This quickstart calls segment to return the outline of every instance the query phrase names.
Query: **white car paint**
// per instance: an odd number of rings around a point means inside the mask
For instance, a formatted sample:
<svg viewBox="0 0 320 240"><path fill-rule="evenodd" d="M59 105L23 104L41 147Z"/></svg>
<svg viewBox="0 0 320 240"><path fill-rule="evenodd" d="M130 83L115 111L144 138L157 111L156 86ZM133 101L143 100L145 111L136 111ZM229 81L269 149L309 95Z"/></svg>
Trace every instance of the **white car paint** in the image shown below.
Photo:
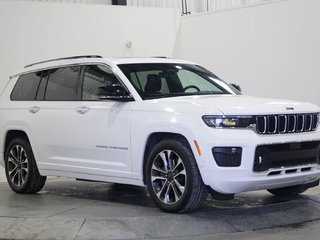
<svg viewBox="0 0 320 240"><path fill-rule="evenodd" d="M251 129L217 129L208 127L201 118L205 115L248 115L271 114L289 114L285 107L295 107L290 113L307 113L320 112L319 107L312 104L293 101L261 98L242 95L188 96L148 100L143 100L116 64L133 63L180 63L195 64L187 61L154 58L142 59L123 59L91 58L85 59L63 60L34 65L13 76L2 95L0 102L0 162L3 166L4 143L7 131L12 130L22 130L28 135L37 163L40 173L46 176L51 175L138 185L144 185L143 178L143 168L144 154L148 138L152 133L163 132L176 133L185 137L189 143L196 159L201 175L205 184L222 193L236 193L245 191L280 187L311 182L320 178L320 166L316 164L312 165L312 171L268 176L268 172L256 173L252 171L255 149L257 145L310 141L320 141L320 129L312 132L290 134L260 135ZM73 64L92 64L95 63L107 64L121 80L136 101L128 102L100 101L96 102L77 101L61 102L37 101L10 101L10 94L18 78L19 74L42 69ZM238 146L243 148L242 162L240 167L226 168L218 167L213 158L211 149L218 146ZM39 111L35 114L30 113L29 109L35 106L39 107ZM197 151L194 141L198 143L202 153ZM85 114L78 114L79 109L85 109Z"/></svg>

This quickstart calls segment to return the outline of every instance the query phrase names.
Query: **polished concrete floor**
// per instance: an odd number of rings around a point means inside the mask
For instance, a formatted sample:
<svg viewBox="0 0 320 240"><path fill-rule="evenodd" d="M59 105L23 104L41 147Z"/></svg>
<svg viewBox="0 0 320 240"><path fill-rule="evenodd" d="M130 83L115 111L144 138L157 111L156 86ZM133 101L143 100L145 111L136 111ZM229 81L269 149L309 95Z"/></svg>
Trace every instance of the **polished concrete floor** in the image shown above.
<svg viewBox="0 0 320 240"><path fill-rule="evenodd" d="M0 182L2 182L6 181L6 179L4 169L1 165L0 168Z"/></svg>
<svg viewBox="0 0 320 240"><path fill-rule="evenodd" d="M184 239L188 240L197 239L224 239L228 240L251 239L267 240L271 239L320 240L320 187L311 189L301 196L293 198L276 198L264 191L246 193L238 195L234 200L224 201L212 200L209 196L203 207L199 211L187 214L166 214L157 209L147 195L145 188L115 184L80 182L63 178L49 178L45 188L37 195L21 195L13 193L5 183L0 183L0 239L154 239Z"/></svg>

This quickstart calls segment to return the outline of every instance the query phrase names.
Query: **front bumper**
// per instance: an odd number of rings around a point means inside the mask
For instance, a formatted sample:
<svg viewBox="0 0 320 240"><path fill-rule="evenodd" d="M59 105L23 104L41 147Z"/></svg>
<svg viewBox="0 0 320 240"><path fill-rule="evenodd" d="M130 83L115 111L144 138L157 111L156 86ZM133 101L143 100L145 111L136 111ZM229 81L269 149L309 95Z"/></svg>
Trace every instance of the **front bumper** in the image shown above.
<svg viewBox="0 0 320 240"><path fill-rule="evenodd" d="M199 169L204 183L218 192L227 194L232 193L237 193L256 190L270 189L309 183L315 181L320 178L320 165L316 163L286 167L272 168L263 172L257 172L253 171L256 147L261 145L265 145L289 143L319 141L320 139L320 131L290 134L260 135L253 131L247 129L243 130L239 129L207 129L206 138L199 138L199 144L203 152L202 156L197 157ZM242 147L242 152L241 165L237 167L219 167L213 157L212 152L212 147Z"/></svg>

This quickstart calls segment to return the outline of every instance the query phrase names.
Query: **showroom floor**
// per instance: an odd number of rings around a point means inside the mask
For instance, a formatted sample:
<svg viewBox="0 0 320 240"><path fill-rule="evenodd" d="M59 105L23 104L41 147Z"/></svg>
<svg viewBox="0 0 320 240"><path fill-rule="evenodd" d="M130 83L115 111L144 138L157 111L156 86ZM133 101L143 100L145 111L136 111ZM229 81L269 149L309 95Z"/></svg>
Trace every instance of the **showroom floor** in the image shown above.
<svg viewBox="0 0 320 240"><path fill-rule="evenodd" d="M5 182L0 183L0 239L162 239L223 239L229 240L250 239L268 240L275 239L311 239L319 239L320 229L320 187L312 189L299 197L278 199L263 191L240 194L234 200L224 201L214 201L210 197L199 211L188 214L166 214L158 210L149 199L144 188L115 184L80 182L63 178L49 178L45 188L38 195L19 195L12 192Z"/></svg>
<svg viewBox="0 0 320 240"><path fill-rule="evenodd" d="M4 172L4 168L0 166L0 182L5 182L6 180L5 173Z"/></svg>

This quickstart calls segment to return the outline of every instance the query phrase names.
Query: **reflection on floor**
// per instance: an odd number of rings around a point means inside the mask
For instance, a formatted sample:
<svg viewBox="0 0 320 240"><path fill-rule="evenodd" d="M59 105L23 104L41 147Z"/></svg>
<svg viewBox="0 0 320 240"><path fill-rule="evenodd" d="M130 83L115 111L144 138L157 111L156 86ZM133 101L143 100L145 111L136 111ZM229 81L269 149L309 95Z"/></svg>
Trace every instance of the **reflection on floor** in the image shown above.
<svg viewBox="0 0 320 240"><path fill-rule="evenodd" d="M0 239L155 239L159 238L184 239L213 239L220 236L228 236L232 239L240 232L247 232L273 228L281 226L301 226L299 224L320 219L320 194L319 187L311 189L301 196L290 198L276 198L264 191L253 192L236 195L235 200L217 201L209 197L202 208L198 211L187 214L166 214L157 209L150 199L145 188L125 185L104 183L80 182L63 178L49 178L45 188L37 195L22 195L13 193L5 183L0 183Z"/></svg>

